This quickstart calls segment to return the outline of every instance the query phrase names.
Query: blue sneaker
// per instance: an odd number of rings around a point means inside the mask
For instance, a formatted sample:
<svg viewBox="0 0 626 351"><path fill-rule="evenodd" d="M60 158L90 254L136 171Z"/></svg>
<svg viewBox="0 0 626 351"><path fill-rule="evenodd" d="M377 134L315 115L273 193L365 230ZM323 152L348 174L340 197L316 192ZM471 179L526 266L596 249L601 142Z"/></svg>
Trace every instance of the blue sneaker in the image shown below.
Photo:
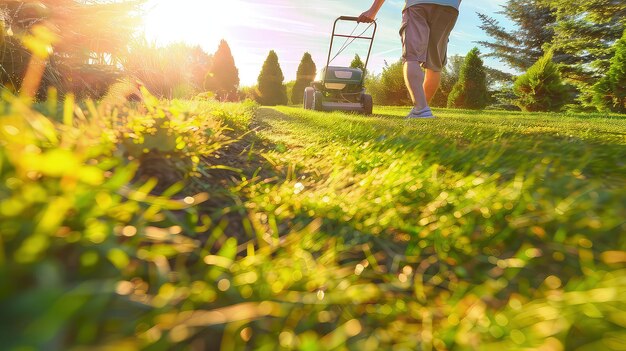
<svg viewBox="0 0 626 351"><path fill-rule="evenodd" d="M433 114L431 108L427 107L419 111L414 108L411 111L406 117L408 119L421 119L436 118Z"/></svg>

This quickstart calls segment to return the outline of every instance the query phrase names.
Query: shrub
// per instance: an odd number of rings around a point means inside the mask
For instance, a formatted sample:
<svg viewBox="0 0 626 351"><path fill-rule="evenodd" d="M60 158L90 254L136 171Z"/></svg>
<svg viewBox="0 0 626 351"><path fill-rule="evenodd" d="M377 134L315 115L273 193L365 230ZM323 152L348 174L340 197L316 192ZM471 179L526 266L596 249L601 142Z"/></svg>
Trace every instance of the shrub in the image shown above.
<svg viewBox="0 0 626 351"><path fill-rule="evenodd" d="M278 60L278 56L273 49L269 53L267 58L258 77L258 83L259 103L272 106L277 105L284 105L288 103L285 85L283 83L284 77Z"/></svg>
<svg viewBox="0 0 626 351"><path fill-rule="evenodd" d="M311 55L307 51L303 56L299 65L297 72L296 81L289 96L291 96L291 104L301 104L303 100L304 89L309 86L315 78L316 72L316 66L312 59Z"/></svg>
<svg viewBox="0 0 626 351"><path fill-rule="evenodd" d="M159 177L179 172L191 175L199 161L226 143L219 120L188 103L174 102L163 105L144 91L145 103L137 108L127 103L121 109L108 113L91 101L75 104L69 96L59 111L54 98L41 105L42 114L12 95L4 93L0 105L0 224L0 277L0 306L2 310L0 338L5 349L65 350L88 345L118 344L121 339L133 338L129 349L140 349L151 342L136 336L144 333L135 327L144 323L149 328L155 325L153 318L165 313L163 306L170 304L168 300L140 300L137 289L155 296L172 286L167 277L171 262L198 249L195 240L185 234L196 235L197 214L191 205L201 203L206 196L189 194L185 201L169 198L184 189L180 182L158 196L152 194L159 181L152 179L139 181L136 173L162 166L153 176ZM177 220L172 211L181 214ZM175 168L179 162L184 168Z"/></svg>
<svg viewBox="0 0 626 351"><path fill-rule="evenodd" d="M473 48L467 55L460 72L459 79L450 93L447 106L454 108L479 109L483 109L488 103L488 98L486 74L484 65L479 52L478 48Z"/></svg>
<svg viewBox="0 0 626 351"><path fill-rule="evenodd" d="M609 111L621 113L626 113L626 29L621 39L616 42L615 46L615 53L610 62L610 68L606 75L597 83L593 87L594 92L593 103L600 111Z"/></svg>
<svg viewBox="0 0 626 351"><path fill-rule="evenodd" d="M253 85L255 86L251 86L241 87L239 91L239 100L241 101L248 100L257 101L259 100L258 87L259 86Z"/></svg>
<svg viewBox="0 0 626 351"><path fill-rule="evenodd" d="M398 61L383 68L383 72L381 74L381 84L383 89L384 103L386 105L413 105L404 81L403 66L402 61Z"/></svg>
<svg viewBox="0 0 626 351"><path fill-rule="evenodd" d="M197 77L206 73L212 58L198 47L191 47L183 43L175 43L164 47L160 47L143 39L137 41L131 46L123 65L125 73L140 80L151 93L161 98L190 98L203 89Z"/></svg>
<svg viewBox="0 0 626 351"><path fill-rule="evenodd" d="M351 68L357 68L361 69L364 73L364 75L366 74L365 65L361 58L358 54L355 54L355 56L350 65Z"/></svg>
<svg viewBox="0 0 626 351"><path fill-rule="evenodd" d="M558 67L552 60L553 53L550 49L534 65L530 67L526 73L518 77L514 84L514 92L517 97L516 103L522 110L527 112L542 111L559 111L566 103L568 94L567 87L563 84Z"/></svg>

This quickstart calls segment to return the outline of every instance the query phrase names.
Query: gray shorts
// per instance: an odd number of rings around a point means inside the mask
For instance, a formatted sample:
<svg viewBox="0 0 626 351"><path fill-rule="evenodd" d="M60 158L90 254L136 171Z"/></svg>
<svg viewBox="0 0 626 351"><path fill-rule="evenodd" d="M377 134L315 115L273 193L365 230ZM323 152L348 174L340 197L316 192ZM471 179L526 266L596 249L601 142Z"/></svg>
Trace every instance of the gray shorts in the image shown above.
<svg viewBox="0 0 626 351"><path fill-rule="evenodd" d="M450 33L455 26L459 11L452 7L433 4L418 4L409 7L404 10L402 14L402 22L400 33L403 48L402 57L403 62L412 61L420 62L424 68L440 72L447 62L447 47Z"/></svg>

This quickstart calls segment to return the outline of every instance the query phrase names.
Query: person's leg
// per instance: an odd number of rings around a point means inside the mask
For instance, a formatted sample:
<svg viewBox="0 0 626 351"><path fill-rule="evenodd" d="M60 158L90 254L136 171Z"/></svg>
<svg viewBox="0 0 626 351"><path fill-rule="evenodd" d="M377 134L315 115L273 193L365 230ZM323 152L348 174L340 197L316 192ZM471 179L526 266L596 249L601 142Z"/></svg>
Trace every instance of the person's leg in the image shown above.
<svg viewBox="0 0 626 351"><path fill-rule="evenodd" d="M424 88L427 101L430 101L435 94L439 86L441 78L441 72L447 61L447 52L448 40L450 33L454 27L458 16L458 11L451 7L431 4L427 8L430 21L432 24L430 27L427 60L423 66L426 70Z"/></svg>
<svg viewBox="0 0 626 351"><path fill-rule="evenodd" d="M429 104L430 102L437 91L439 87L441 79L441 72L434 71L430 69L425 69L425 78L423 84L423 88L425 95L426 100Z"/></svg>
<svg viewBox="0 0 626 351"><path fill-rule="evenodd" d="M419 62L415 61L406 61L404 64L404 79L413 103L415 111L420 111L426 109L428 106L427 96L424 91L425 75Z"/></svg>
<svg viewBox="0 0 626 351"><path fill-rule="evenodd" d="M433 117L428 104L424 90L424 82L425 76L421 66L426 61L428 48L429 28L426 18L428 14L423 4L409 7L403 11L403 20L400 32L403 46L403 66L404 80L412 100L414 107L408 117Z"/></svg>

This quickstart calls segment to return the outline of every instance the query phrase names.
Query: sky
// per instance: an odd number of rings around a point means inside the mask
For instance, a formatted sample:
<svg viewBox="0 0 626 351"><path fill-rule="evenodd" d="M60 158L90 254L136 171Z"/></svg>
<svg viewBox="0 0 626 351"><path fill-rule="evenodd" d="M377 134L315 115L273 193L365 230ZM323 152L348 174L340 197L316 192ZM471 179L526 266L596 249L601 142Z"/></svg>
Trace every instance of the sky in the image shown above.
<svg viewBox="0 0 626 351"><path fill-rule="evenodd" d="M310 52L318 70L326 64L333 23L338 16L357 16L369 8L373 0L213 0L150 0L147 4L147 11L144 21L145 36L161 45L176 42L185 42L192 45L199 45L208 53L214 53L221 39L225 39L229 45L239 71L241 86L254 85L264 62L270 50L276 51L286 82L295 79L297 68L304 52ZM479 27L480 23L476 12L486 13L501 21L501 25L506 27L512 25L503 16L496 13L507 0L466 0L461 3L459 19L451 35L448 50L449 55L464 55L475 46L477 41L489 39ZM387 0L377 15L378 28L372 49L368 70L376 74L382 72L385 62L392 63L397 61L401 54L401 44L398 32L404 0ZM349 64L356 53L364 59L367 54L368 42L357 40L346 48L333 64ZM485 65L513 72L496 59L486 58ZM354 29L355 23L342 23L337 29L347 35ZM344 43L344 39L337 38L334 45L337 49ZM368 27L363 24L355 30L355 35L360 33ZM371 26L366 34L372 31Z"/></svg>

